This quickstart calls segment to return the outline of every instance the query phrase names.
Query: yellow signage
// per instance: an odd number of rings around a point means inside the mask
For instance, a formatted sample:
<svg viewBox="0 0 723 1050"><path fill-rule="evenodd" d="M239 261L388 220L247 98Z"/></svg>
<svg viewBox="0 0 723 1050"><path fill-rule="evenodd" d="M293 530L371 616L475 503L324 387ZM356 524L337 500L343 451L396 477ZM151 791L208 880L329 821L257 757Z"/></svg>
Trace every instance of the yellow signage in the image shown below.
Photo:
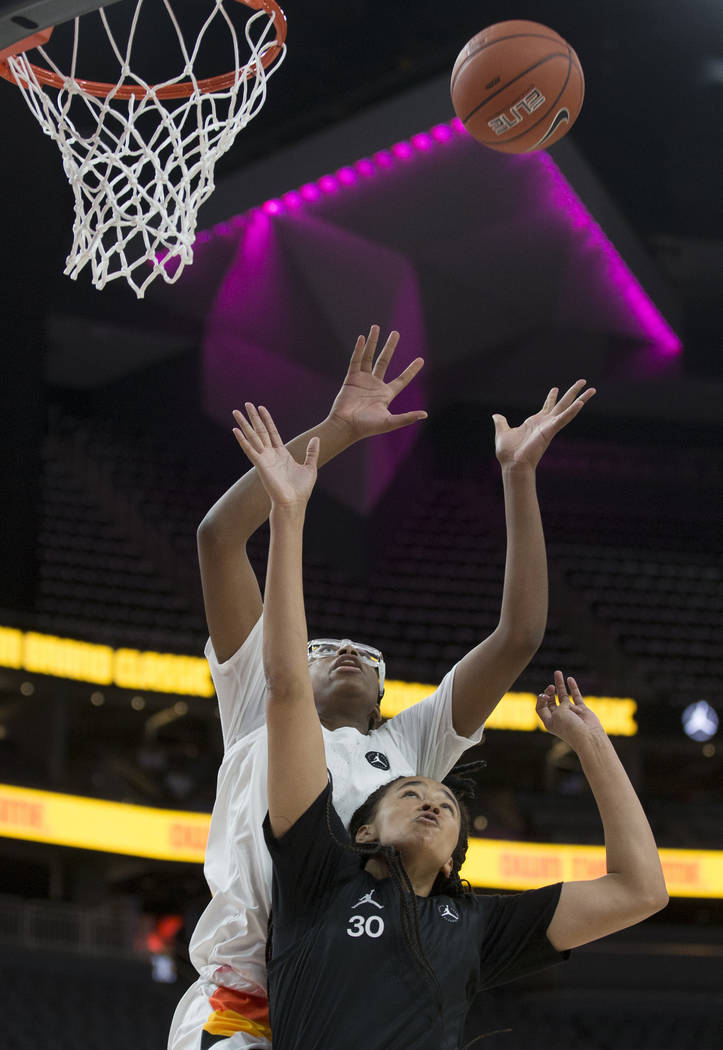
<svg viewBox="0 0 723 1050"><path fill-rule="evenodd" d="M209 814L150 808L43 791L0 785L0 836L162 860L203 863L210 820ZM522 890L560 881L593 879L605 873L604 847L532 843L472 838L462 874L474 886L491 889ZM660 854L669 894L673 897L723 898L723 851L660 849Z"/></svg>
<svg viewBox="0 0 723 1050"><path fill-rule="evenodd" d="M214 689L207 662L201 657L111 647L32 631L25 632L12 628L0 627L0 666L62 678L125 689L205 697L214 696ZM536 697L530 693L507 693L488 720L487 727L492 729L526 731L541 729L535 710ZM634 735L637 731L635 716L637 705L631 698L587 697L586 702L598 715L606 731L613 735ZM388 719L434 692L434 685L387 680L381 713Z"/></svg>
<svg viewBox="0 0 723 1050"><path fill-rule="evenodd" d="M511 692L504 696L486 722L486 727L490 729L522 731L542 730L535 708L537 698L533 693ZM585 702L598 716L607 733L614 735L636 735L638 728L635 718L637 703L634 699L590 696L585 698ZM387 680L381 708L382 714L388 718L413 705L432 693L436 687L426 684Z"/></svg>
<svg viewBox="0 0 723 1050"><path fill-rule="evenodd" d="M467 858L461 873L474 886L515 890L524 890L555 882L593 879L606 874L604 847L557 844L552 845L479 839L470 839ZM669 894L673 897L698 897L723 898L723 851L660 849L659 853Z"/></svg>
<svg viewBox="0 0 723 1050"><path fill-rule="evenodd" d="M175 653L161 653L136 649L118 649L35 631L21 631L8 627L0 627L0 666L105 686L186 696L214 696L213 682L206 659L200 656L180 656ZM487 729L502 729L528 732L541 729L535 710L534 693L507 693L487 720ZM638 730L635 715L637 704L635 700L609 696L588 696L585 700L598 716L605 731L614 735L633 736ZM382 707L384 718L390 718L432 693L435 687L416 681L398 681L387 678Z"/></svg>
<svg viewBox="0 0 723 1050"><path fill-rule="evenodd" d="M210 820L210 814L166 810L4 785L0 785L0 835L8 837L86 849L166 860L193 862L203 862Z"/></svg>
<svg viewBox="0 0 723 1050"><path fill-rule="evenodd" d="M206 697L215 695L207 661L201 657L146 651L124 648L120 649L31 631L25 632L0 626L0 666L46 675L107 686L115 686L126 689Z"/></svg>

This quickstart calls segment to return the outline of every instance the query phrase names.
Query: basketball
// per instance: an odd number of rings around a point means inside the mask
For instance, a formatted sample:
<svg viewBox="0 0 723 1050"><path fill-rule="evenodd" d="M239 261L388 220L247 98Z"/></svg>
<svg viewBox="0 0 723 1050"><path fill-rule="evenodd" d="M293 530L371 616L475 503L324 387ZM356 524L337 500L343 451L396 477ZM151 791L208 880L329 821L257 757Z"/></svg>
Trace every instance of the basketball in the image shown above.
<svg viewBox="0 0 723 1050"><path fill-rule="evenodd" d="M514 20L494 24L474 36L459 53L452 71L451 92L454 109L468 131L477 141L495 150L508 153L522 153L546 148L558 141L569 131L581 110L584 94L584 76L576 53L560 35L544 25L530 21Z"/></svg>

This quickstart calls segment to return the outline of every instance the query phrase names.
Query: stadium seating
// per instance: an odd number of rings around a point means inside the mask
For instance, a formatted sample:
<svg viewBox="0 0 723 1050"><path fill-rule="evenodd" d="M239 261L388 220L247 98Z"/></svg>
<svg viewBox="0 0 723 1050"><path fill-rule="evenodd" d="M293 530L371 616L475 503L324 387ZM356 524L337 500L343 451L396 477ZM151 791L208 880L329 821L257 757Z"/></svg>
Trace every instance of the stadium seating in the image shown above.
<svg viewBox="0 0 723 1050"><path fill-rule="evenodd" d="M558 572L578 610L587 610L605 640L649 687L651 697L674 694L682 681L704 696L723 675L723 650L715 641L723 605L720 570L723 529L704 497L717 468L709 452L686 451L679 463L646 450L606 445L563 443L553 446L540 469L540 485L553 577ZM43 623L62 620L67 629L155 645L200 652L205 637L196 579L195 528L220 489L201 468L150 442L117 432L109 422L82 421L57 412L52 416L43 483L43 524L38 553L40 575L37 609ZM388 544L364 583L308 556L305 571L308 620L312 633L348 633L375 639L387 654L390 674L407 679L433 681L497 623L504 565L501 500L489 480L489 464L480 462L483 483L462 478L431 478L389 535ZM596 691L612 688L596 655L579 635L569 604L560 610L553 600L543 648L517 685L535 691L554 665L573 669ZM690 499L668 500L671 471L682 468ZM249 545L251 559L262 577L266 560L263 531ZM105 479L128 514L114 516L98 477ZM154 549L137 525L139 519L166 557L154 559Z"/></svg>

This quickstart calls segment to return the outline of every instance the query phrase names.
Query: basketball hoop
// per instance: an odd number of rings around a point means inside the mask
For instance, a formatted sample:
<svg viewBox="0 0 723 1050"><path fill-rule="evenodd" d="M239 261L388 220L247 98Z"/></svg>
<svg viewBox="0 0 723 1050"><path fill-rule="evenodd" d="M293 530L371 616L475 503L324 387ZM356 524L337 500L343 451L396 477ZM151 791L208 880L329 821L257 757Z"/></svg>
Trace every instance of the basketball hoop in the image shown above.
<svg viewBox="0 0 723 1050"><path fill-rule="evenodd" d="M100 290L110 281L122 276L141 299L148 285L158 276L173 284L192 259L198 209L214 190L214 166L266 101L266 79L278 69L285 55L286 19L276 0L215 0L191 50L187 46L170 0L161 0L177 38L183 65L178 75L153 85L131 69L131 55L144 0L137 0L125 46L119 46L103 7L97 12L120 70L116 83L80 79L77 74L80 18L75 18L70 73L63 73L44 48L52 27L0 52L0 75L17 85L43 130L58 144L75 199L74 241L63 271L73 279L90 263L93 285ZM228 29L235 67L227 74L198 79L193 68L206 33L214 22ZM243 4L254 11L245 24L244 35L250 53L245 65L241 60L238 34L223 4ZM31 63L24 51L35 46L46 66Z"/></svg>

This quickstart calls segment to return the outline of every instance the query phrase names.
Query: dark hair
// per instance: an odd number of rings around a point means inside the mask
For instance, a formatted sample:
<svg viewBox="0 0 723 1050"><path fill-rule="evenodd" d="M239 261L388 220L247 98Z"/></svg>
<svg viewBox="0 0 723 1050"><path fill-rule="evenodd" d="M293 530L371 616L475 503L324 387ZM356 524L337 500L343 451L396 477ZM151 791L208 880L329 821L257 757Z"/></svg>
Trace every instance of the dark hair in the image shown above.
<svg viewBox="0 0 723 1050"><path fill-rule="evenodd" d="M352 815L349 826L350 843L344 845L367 859L372 856L382 857L399 892L402 927L407 946L431 986L441 1009L441 991L435 974L425 954L420 936L416 895L396 847L373 842L364 844L354 841L360 827L373 821L381 801L392 786L407 777L400 776L376 789ZM455 767L442 782L452 790L459 803L460 815L460 829L457 843L452 855L452 870L449 876L439 872L429 895L445 895L459 898L472 891L466 880L462 880L459 873L465 859L468 847L469 819L463 799L475 796L475 784L469 775L487 765L481 761ZM334 835L329 818L330 801L327 810L327 823L330 833Z"/></svg>
<svg viewBox="0 0 723 1050"><path fill-rule="evenodd" d="M408 777L400 776L376 789L355 812L352 816L349 825L349 834L351 841L351 848L367 857L372 856L383 856L387 861L389 850L394 857L400 856L395 847L385 847L377 842L362 844L355 841L357 832L361 826L371 823L375 817L380 803L392 786ZM460 830L457 843L452 855L453 868L449 878L439 873L432 888L430 895L447 895L455 897L461 896L470 889L468 884L460 878L459 873L465 859L468 846L469 821L466 809L453 785L445 781L458 799L460 811Z"/></svg>
<svg viewBox="0 0 723 1050"><path fill-rule="evenodd" d="M332 791L328 793L326 811L327 828L334 841L359 855L361 867L371 857L382 857L399 894L402 928L407 947L430 985L440 1010L442 1006L441 990L436 976L426 956L421 942L416 895L397 848L377 842L357 843L354 839L359 828L373 820L382 799L392 786L407 777L400 776L382 785L372 793L351 817L349 828L350 841L339 840L334 832L331 821ZM459 873L466 856L468 845L469 819L463 799L475 797L475 783L470 775L486 766L486 762L479 761L454 767L442 782L453 791L459 803L460 815L460 832L452 857L453 866L449 878L439 873L433 885L430 895L445 895L459 898L472 891L468 882L461 879ZM266 950L266 964L268 969L271 957L272 919L270 914Z"/></svg>

